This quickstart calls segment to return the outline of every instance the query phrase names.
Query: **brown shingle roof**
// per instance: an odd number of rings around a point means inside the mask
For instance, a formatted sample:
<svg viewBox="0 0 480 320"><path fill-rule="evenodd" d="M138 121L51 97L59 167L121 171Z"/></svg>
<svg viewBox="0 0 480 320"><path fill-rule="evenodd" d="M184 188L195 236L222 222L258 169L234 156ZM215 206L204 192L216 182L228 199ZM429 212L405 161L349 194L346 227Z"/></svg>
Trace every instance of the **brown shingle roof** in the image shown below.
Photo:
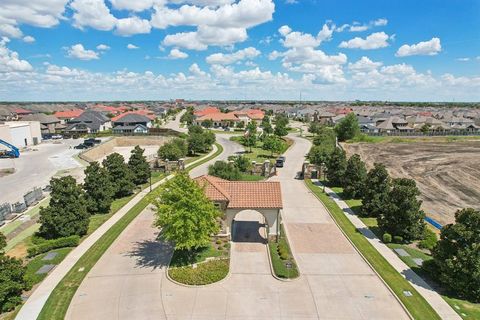
<svg viewBox="0 0 480 320"><path fill-rule="evenodd" d="M213 201L227 201L228 203L227 208L233 208L240 209L249 208L253 209L258 208L273 208L278 209L283 208L280 184L279 182L254 182L230 181L206 175L194 179L205 189L207 197Z"/></svg>

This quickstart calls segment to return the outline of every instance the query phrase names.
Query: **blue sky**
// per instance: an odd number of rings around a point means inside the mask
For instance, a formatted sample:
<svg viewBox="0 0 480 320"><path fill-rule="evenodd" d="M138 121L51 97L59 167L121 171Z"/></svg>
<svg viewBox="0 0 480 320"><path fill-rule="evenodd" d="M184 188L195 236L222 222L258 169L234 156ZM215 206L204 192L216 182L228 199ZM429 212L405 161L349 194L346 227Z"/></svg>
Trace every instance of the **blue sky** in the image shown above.
<svg viewBox="0 0 480 320"><path fill-rule="evenodd" d="M423 1L397 0L391 1L193 0L1 0L0 10L0 100L128 100L181 98L192 99L298 99L300 93L308 100L349 100L353 99L423 101L480 101L480 1Z"/></svg>

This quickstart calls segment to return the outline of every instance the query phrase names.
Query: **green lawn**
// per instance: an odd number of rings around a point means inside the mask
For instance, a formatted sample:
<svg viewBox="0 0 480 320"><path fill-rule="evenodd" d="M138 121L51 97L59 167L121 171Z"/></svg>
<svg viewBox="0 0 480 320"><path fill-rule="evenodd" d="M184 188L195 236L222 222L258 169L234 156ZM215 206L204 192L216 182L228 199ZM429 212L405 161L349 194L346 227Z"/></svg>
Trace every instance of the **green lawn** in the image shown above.
<svg viewBox="0 0 480 320"><path fill-rule="evenodd" d="M266 177L262 176L256 175L247 174L243 173L240 180L243 181L260 181L265 180Z"/></svg>
<svg viewBox="0 0 480 320"><path fill-rule="evenodd" d="M229 269L229 259L222 259L220 260L214 260L198 264L195 268L188 266L176 268L169 268L168 271L170 277L174 280L181 283L191 285L202 285L214 283L219 281L223 279L228 275Z"/></svg>
<svg viewBox="0 0 480 320"><path fill-rule="evenodd" d="M14 248L15 246L24 241L28 241L28 238L32 236L40 227L40 224L36 223L21 232L15 237L8 242L6 247L5 248L5 252L7 252Z"/></svg>
<svg viewBox="0 0 480 320"><path fill-rule="evenodd" d="M212 244L204 248L200 248L194 251L180 250L175 250L171 259L170 264L171 267L181 267L205 261L208 258L226 256L224 257L228 257L228 250L218 250L215 245Z"/></svg>
<svg viewBox="0 0 480 320"><path fill-rule="evenodd" d="M299 276L299 272L288 242L285 232L282 227L281 235L278 241L278 243L271 239L268 244L272 263L273 270L276 276L280 278L289 279L297 278ZM287 264L289 264L291 268L287 268ZM279 252L283 251L282 256Z"/></svg>
<svg viewBox="0 0 480 320"><path fill-rule="evenodd" d="M356 143L360 142L367 143L404 143L427 142L453 142L473 140L479 140L480 136L424 136L410 137L388 136L371 136L364 134L360 134L354 138L347 141L347 143Z"/></svg>
<svg viewBox="0 0 480 320"><path fill-rule="evenodd" d="M56 252L57 256L51 260L46 261L42 260L48 253L41 254L32 259L27 265L26 278L32 286L42 281L48 274L35 274L41 267L45 265L50 264L58 265L66 256L73 248L69 248L62 248L53 250L49 252Z"/></svg>
<svg viewBox="0 0 480 320"><path fill-rule="evenodd" d="M271 155L273 154L269 151L262 149L263 142L257 141L256 146L251 148L249 147L245 147L246 153L242 154L252 161L256 161L258 163L262 163L266 160L273 162L277 158L277 154ZM279 154L282 154L292 145L293 141L284 137L284 142L282 150ZM241 144L242 137L238 136L230 137L230 140Z"/></svg>
<svg viewBox="0 0 480 320"><path fill-rule="evenodd" d="M118 221L80 258L74 266L59 283L50 295L41 312L38 319L50 320L59 319L64 319L70 303L74 295L84 278L104 253L127 226L154 200L160 188L156 188L133 207ZM203 158L202 160L187 169L190 170L216 157L224 151L220 144L216 144L218 149L215 153L208 157ZM84 268L83 271L79 271L80 268Z"/></svg>
<svg viewBox="0 0 480 320"><path fill-rule="evenodd" d="M305 182L309 188L323 203L331 214L334 219L340 227L382 278L402 302L415 319L441 319L430 305L426 301L411 285L408 281L393 268L355 227L348 219L343 212L332 199L322 192L322 189L316 186L309 180ZM404 295L403 291L410 291L413 296L407 297Z"/></svg>

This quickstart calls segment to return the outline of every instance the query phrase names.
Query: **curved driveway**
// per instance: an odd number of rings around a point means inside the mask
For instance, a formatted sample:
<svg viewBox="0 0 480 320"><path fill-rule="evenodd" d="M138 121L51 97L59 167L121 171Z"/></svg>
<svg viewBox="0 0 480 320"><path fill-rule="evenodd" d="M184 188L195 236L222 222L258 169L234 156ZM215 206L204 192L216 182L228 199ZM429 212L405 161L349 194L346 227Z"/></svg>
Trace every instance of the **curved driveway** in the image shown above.
<svg viewBox="0 0 480 320"><path fill-rule="evenodd" d="M219 283L199 288L188 288L174 284L166 279L165 272L172 250L169 246L156 240L159 231L152 226L153 212L146 210L130 224L89 273L77 291L68 310L67 319L393 319L408 319L407 315L394 296L354 249L336 226L326 211L300 180L294 179L309 148L309 142L301 138L293 137L296 143L286 152L287 160L286 165L274 179L281 182L285 208L283 213L285 226L302 275L297 281L285 282L276 280L258 264L264 262L266 252L256 250L258 261L252 265L245 251L237 248L238 242L232 245L231 272L227 279ZM226 144L233 143L225 139Z"/></svg>

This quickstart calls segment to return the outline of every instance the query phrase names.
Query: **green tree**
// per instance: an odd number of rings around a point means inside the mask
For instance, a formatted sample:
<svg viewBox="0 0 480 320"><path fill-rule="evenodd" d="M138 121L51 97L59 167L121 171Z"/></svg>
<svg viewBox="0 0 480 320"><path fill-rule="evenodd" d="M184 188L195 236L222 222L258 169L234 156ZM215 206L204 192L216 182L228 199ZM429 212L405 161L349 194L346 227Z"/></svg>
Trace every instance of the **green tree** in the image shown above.
<svg viewBox="0 0 480 320"><path fill-rule="evenodd" d="M189 152L194 155L200 152L205 152L206 150L207 142L206 144L205 134L193 133L189 135L187 139Z"/></svg>
<svg viewBox="0 0 480 320"><path fill-rule="evenodd" d="M25 278L26 271L26 267L24 267L21 260L7 256L4 251L6 244L6 239L2 232L0 235L0 308L0 312L7 312L13 310L15 306L22 302L21 295L24 290L28 290L29 286Z"/></svg>
<svg viewBox="0 0 480 320"><path fill-rule="evenodd" d="M336 145L336 136L335 131L325 126L321 126L317 129L315 138L314 136L313 143L315 145L325 145L323 146L330 148L333 152L333 149Z"/></svg>
<svg viewBox="0 0 480 320"><path fill-rule="evenodd" d="M308 131L311 133L315 135L316 134L318 134L323 126L318 122L312 122L309 124Z"/></svg>
<svg viewBox="0 0 480 320"><path fill-rule="evenodd" d="M480 211L470 208L460 210L455 213L455 224L449 224L443 227L441 231L440 238L432 253L435 270L434 276L444 285L461 298L468 299L474 302L480 302Z"/></svg>
<svg viewBox="0 0 480 320"><path fill-rule="evenodd" d="M363 194L362 201L361 215L371 217L379 217L383 211L383 207L387 198L390 188L390 183L391 183L389 175L384 165L380 163L375 163L373 168L368 172L365 186Z"/></svg>
<svg viewBox="0 0 480 320"><path fill-rule="evenodd" d="M399 178L392 181L392 187L386 198L383 211L378 220L379 227L386 232L396 236L401 236L403 240L409 242L421 238L424 234L425 224L424 220L425 216L424 212L420 210L421 201L416 198L421 194L416 185L415 180L403 178Z"/></svg>
<svg viewBox="0 0 480 320"><path fill-rule="evenodd" d="M180 120L182 123L186 123L187 125L191 125L193 122L195 118L194 114L193 113L193 108L189 108L181 117Z"/></svg>
<svg viewBox="0 0 480 320"><path fill-rule="evenodd" d="M275 117L275 122L276 126L280 125L286 128L288 126L289 122L289 121L288 117L284 114L277 114Z"/></svg>
<svg viewBox="0 0 480 320"><path fill-rule="evenodd" d="M115 190L114 194L115 198L119 198L127 196L133 193L135 185L133 181L133 173L125 162L125 160L123 156L117 153L113 153L109 155L104 159L102 163L108 172Z"/></svg>
<svg viewBox="0 0 480 320"><path fill-rule="evenodd" d="M186 156L188 152L188 146L187 142L183 139L179 138L175 138L171 141L166 143L159 148L158 153L159 158L163 160L169 160L176 161Z"/></svg>
<svg viewBox="0 0 480 320"><path fill-rule="evenodd" d="M204 121L203 120L202 124L205 128L209 128L213 127L213 121L210 119L208 119Z"/></svg>
<svg viewBox="0 0 480 320"><path fill-rule="evenodd" d="M346 117L341 120L335 127L335 131L337 134L339 140L341 141L345 141L351 139L352 139L360 133L360 129L359 127L358 120L354 113L349 113Z"/></svg>
<svg viewBox="0 0 480 320"><path fill-rule="evenodd" d="M208 169L208 174L214 176L224 179L233 181L240 180L241 178L241 173L238 167L236 167L233 163L229 163L224 161L216 161L214 164L209 166Z"/></svg>
<svg viewBox="0 0 480 320"><path fill-rule="evenodd" d="M250 160L247 157L240 155L236 156L232 156L228 159L233 161L235 166L242 172L244 172L244 173L248 171L251 165L251 164Z"/></svg>
<svg viewBox="0 0 480 320"><path fill-rule="evenodd" d="M161 232L163 238L175 244L175 249L186 250L191 250L206 246L210 243L212 235L218 233L219 227L217 220L221 213L216 209L212 201L207 198L203 189L184 172L180 172L173 178L164 184L161 191L159 199L156 205L158 209L155 224L162 229Z"/></svg>
<svg viewBox="0 0 480 320"><path fill-rule="evenodd" d="M261 123L261 125L259 125L263 128L264 128L269 125L271 126L270 119L271 118L267 115L265 115L262 120Z"/></svg>
<svg viewBox="0 0 480 320"><path fill-rule="evenodd" d="M270 151L272 156L276 153L280 153L283 150L284 146L284 141L279 138L275 136L268 136L264 139L262 149Z"/></svg>
<svg viewBox="0 0 480 320"><path fill-rule="evenodd" d="M128 166L130 170L133 174L133 182L138 185L148 182L151 173L150 171L150 167L144 155L144 150L137 145L131 152L131 156L128 162Z"/></svg>
<svg viewBox="0 0 480 320"><path fill-rule="evenodd" d="M348 199L356 198L361 197L364 189L367 172L365 164L361 159L358 154L354 154L348 159L346 168L344 176L344 188L343 192Z"/></svg>
<svg viewBox="0 0 480 320"><path fill-rule="evenodd" d="M85 193L87 204L87 210L91 215L100 213L104 214L109 212L111 204L113 200L114 192L115 191L107 170L100 166L98 162L91 162L84 172L85 176L83 187Z"/></svg>
<svg viewBox="0 0 480 320"><path fill-rule="evenodd" d="M90 215L87 210L87 203L84 192L81 186L76 184L76 180L70 176L58 178L52 178L50 181L51 190L49 206L40 208L40 216L39 221L41 225L38 233L43 237L48 239L52 239L74 235L82 236L86 234L88 229Z"/></svg>
<svg viewBox="0 0 480 320"><path fill-rule="evenodd" d="M326 162L326 175L329 182L334 186L343 186L344 177L347 165L347 161L345 152L339 148L335 148L331 155L328 158Z"/></svg>
<svg viewBox="0 0 480 320"><path fill-rule="evenodd" d="M188 128L188 133L191 134L200 134L204 132L204 130L201 126L197 125L190 125Z"/></svg>
<svg viewBox="0 0 480 320"><path fill-rule="evenodd" d="M274 130L271 124L270 123L266 123L266 124L262 126L263 130L263 132L267 135L271 135L274 131Z"/></svg>
<svg viewBox="0 0 480 320"><path fill-rule="evenodd" d="M425 134L426 134L430 132L430 128L431 128L430 124L426 123L420 128L420 130L421 132Z"/></svg>
<svg viewBox="0 0 480 320"><path fill-rule="evenodd" d="M287 135L288 134L288 130L286 126L287 125L277 123L274 130L274 134L279 137L282 137Z"/></svg>
<svg viewBox="0 0 480 320"><path fill-rule="evenodd" d="M239 121L237 124L237 128L243 129L245 127L245 123L242 119L242 121Z"/></svg>

